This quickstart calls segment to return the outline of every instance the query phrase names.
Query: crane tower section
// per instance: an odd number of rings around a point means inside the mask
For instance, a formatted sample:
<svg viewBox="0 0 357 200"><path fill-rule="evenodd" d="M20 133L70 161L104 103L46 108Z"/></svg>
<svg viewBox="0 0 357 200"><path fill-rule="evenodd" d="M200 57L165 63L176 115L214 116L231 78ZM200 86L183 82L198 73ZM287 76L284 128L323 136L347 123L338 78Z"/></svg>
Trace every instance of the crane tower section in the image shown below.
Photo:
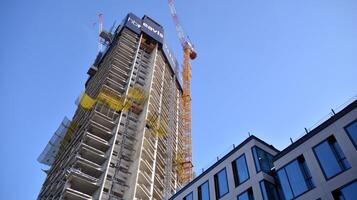
<svg viewBox="0 0 357 200"><path fill-rule="evenodd" d="M192 142L191 125L192 121L191 112L191 94L190 90L191 84L191 67L190 60L194 60L197 56L197 53L193 46L189 41L184 33L181 25L174 5L173 0L168 0L168 4L170 9L171 15L174 22L175 26L183 51L184 58L183 63L183 70L182 74L183 86L183 93L182 97L183 109L183 121L184 139L183 144L184 142L184 149L182 162L178 163L182 169L182 173L179 173L179 178L184 182L189 182L193 177L192 167L193 169L192 160Z"/></svg>

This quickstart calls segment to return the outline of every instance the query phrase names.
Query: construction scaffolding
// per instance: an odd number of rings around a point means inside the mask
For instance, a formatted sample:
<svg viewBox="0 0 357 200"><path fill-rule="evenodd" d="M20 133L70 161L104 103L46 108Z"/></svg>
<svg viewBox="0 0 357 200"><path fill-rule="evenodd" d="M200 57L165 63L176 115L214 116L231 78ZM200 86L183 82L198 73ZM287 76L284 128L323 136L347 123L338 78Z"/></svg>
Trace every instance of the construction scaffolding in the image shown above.
<svg viewBox="0 0 357 200"><path fill-rule="evenodd" d="M71 121L66 120L62 128L57 131L38 160L51 166L38 199L99 199L103 200L144 199L158 200L166 198L184 183L176 166L182 166L182 160L178 165L176 157L183 156L183 148L182 89L175 73L175 64L165 51L163 44L148 33L143 33L127 23L140 19L130 13L119 28L114 32L102 32L104 44L108 45L103 52L99 52L94 64L90 67L87 73L89 77L84 91L77 100L78 107ZM151 19L144 16L143 20L149 23Z"/></svg>

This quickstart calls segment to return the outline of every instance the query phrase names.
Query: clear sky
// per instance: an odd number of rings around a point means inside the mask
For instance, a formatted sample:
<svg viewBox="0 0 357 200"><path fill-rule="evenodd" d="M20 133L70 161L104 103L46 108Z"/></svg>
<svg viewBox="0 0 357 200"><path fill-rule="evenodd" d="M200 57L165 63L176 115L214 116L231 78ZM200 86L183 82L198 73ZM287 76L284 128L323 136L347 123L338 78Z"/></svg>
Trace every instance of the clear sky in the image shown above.
<svg viewBox="0 0 357 200"><path fill-rule="evenodd" d="M288 146L290 137L295 138L302 134L305 127L309 127L329 112L330 108L338 106L357 94L357 0L229 0L209 1L197 0L182 0L175 3L185 31L198 49L198 58L192 64L193 72L192 85L193 107L193 158L196 171L206 167L220 154L230 148L233 143L237 144L244 140L250 132L281 149ZM141 17L146 13L165 27L166 39L180 60L182 56L180 47L166 1L154 0L71 0L35 0L31 1L4 0L0 1L0 95L1 158L0 171L0 199L36 199L46 175L40 170L46 166L39 164L36 160L64 116L72 117L75 107L74 101L84 88L87 70L94 60L97 49L97 27L93 26L99 12L104 14L105 28L109 28L116 19L119 23L128 12L132 12Z"/></svg>

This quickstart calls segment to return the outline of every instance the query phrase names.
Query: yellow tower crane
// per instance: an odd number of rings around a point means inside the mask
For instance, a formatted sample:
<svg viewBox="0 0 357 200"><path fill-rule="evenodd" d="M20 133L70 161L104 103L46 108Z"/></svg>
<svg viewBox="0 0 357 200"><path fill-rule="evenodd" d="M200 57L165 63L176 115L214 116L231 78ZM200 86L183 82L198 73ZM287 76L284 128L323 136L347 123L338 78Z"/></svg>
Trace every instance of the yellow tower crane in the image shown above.
<svg viewBox="0 0 357 200"><path fill-rule="evenodd" d="M181 45L183 49L183 70L182 74L183 84L183 93L182 97L183 109L183 128L184 132L183 141L184 142L183 149L183 158L181 163L178 163L181 165L182 173L179 174L179 179L184 183L188 182L193 178L193 174L192 169L193 168L192 161L192 149L191 126L191 94L190 90L191 74L191 67L190 60L194 60L197 56L197 53L193 46L189 41L184 33L178 18L175 7L172 0L168 0L168 4L170 8L170 10L175 26Z"/></svg>

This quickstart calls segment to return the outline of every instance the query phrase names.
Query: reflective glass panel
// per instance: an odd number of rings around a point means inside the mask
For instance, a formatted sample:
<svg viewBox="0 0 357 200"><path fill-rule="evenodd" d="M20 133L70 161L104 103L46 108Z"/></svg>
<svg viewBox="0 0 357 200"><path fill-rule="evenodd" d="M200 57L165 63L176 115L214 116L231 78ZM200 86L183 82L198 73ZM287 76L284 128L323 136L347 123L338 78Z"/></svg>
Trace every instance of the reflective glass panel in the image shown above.
<svg viewBox="0 0 357 200"><path fill-rule="evenodd" d="M342 169L338 162L334 153L328 141L324 141L324 142L320 144L314 148L314 151L321 166L322 170L323 170L326 177L329 178L333 176L342 171Z"/></svg>

